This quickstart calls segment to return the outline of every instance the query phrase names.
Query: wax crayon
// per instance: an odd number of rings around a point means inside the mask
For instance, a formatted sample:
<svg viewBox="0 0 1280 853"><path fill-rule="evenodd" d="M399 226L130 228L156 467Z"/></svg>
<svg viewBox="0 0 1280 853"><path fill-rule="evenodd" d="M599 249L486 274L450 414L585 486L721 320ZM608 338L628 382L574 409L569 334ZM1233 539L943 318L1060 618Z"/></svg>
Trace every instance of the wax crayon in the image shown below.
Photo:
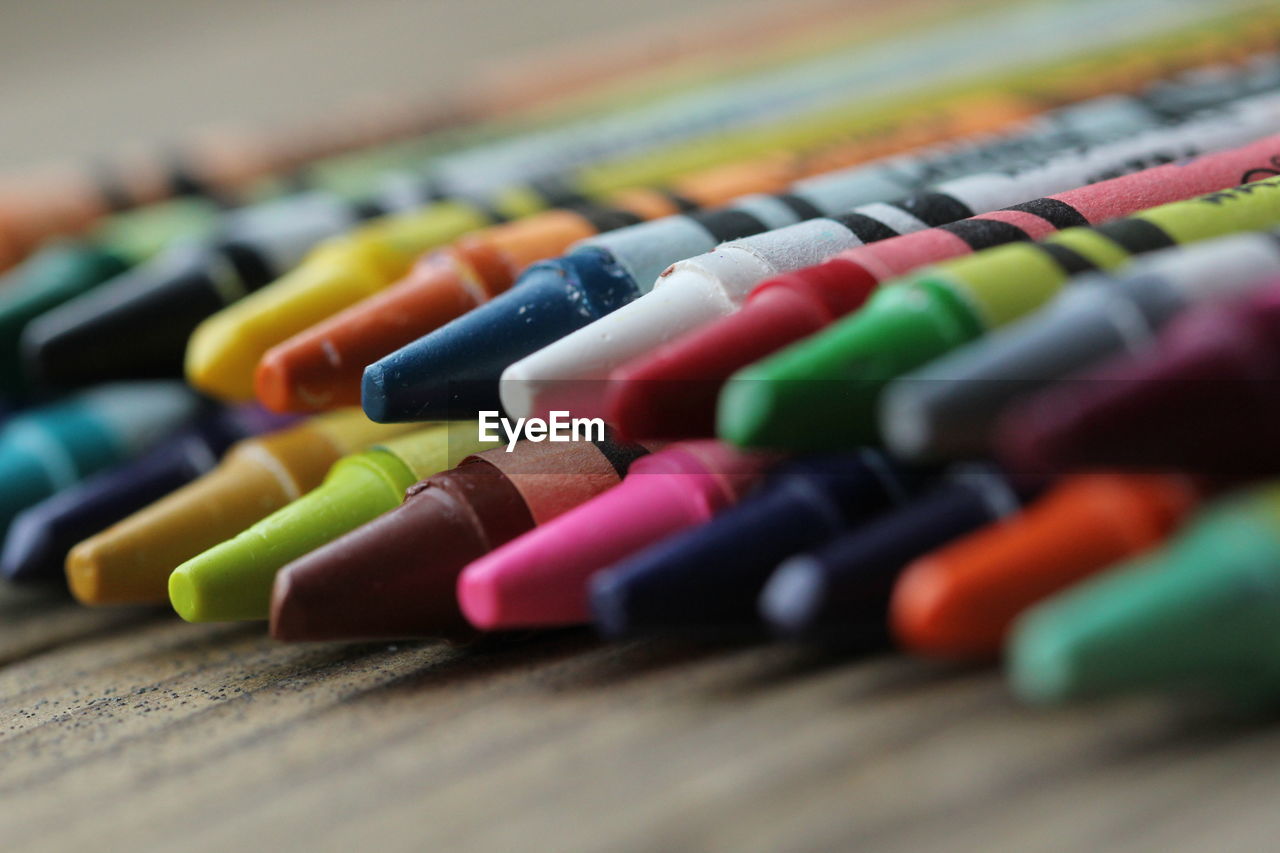
<svg viewBox="0 0 1280 853"><path fill-rule="evenodd" d="M1203 305L1173 320L1150 349L1111 362L1060 383L1014 406L998 429L996 445L1000 456L1029 471L1072 470L1080 467L1188 471L1226 480L1253 479L1280 471L1280 454L1272 441L1280 421L1280 400L1275 384L1280 378L1280 279L1273 279L1268 287L1248 297L1222 304Z"/></svg>
<svg viewBox="0 0 1280 853"><path fill-rule="evenodd" d="M1035 314L890 383L880 407L881 432L888 447L903 458L930 459L989 454L997 418L1012 402L1054 382L1126 352L1141 352L1168 321L1191 306L1222 301L1256 290L1280 275L1280 236L1275 231L1234 235L1199 244L1153 252L1134 261L1119 274L1079 276L1064 292Z"/></svg>
<svg viewBox="0 0 1280 853"><path fill-rule="evenodd" d="M832 176L794 183L794 179L813 170L811 158L796 156L747 161L682 179L666 190L637 189L610 196L607 204L574 204L468 234L449 247L424 254L402 280L286 340L265 353L255 372L255 393L260 401L277 410L307 410L359 403L363 367L509 289L528 265L562 253L572 245L601 248L591 236L611 231L618 236L605 242L626 245L634 263L625 267L631 278L654 276L672 260L678 260L695 239L710 248L723 239L755 232L844 207L868 191L867 182L855 176ZM1108 98L1102 103L1065 110L1058 121L1044 122L1064 145L1086 132L1117 134L1157 119L1156 109L1124 99ZM957 111L955 118L944 123L951 133L984 132L1014 120L1024 108L1003 98L989 98ZM850 143L838 156L856 161L884 146L895 147L928 140L936 128L910 126L871 143ZM790 191L770 199L753 196L728 209L700 211L750 193L776 192L790 186ZM534 290L528 282L521 282L522 294Z"/></svg>
<svg viewBox="0 0 1280 853"><path fill-rule="evenodd" d="M1261 63L1259 67L1221 79L1215 73L1140 96L1110 95L1055 110L993 136L985 134L971 143L953 143L801 180L769 199L751 195L726 208L672 215L591 238L584 226L601 231L600 220L571 209L553 211L467 236L449 249L425 255L402 281L278 345L261 360L255 379L257 398L277 409L299 409L358 403L360 375L363 367L511 287L524 267L565 250L579 236L570 255L538 265L528 278L520 277L520 296L503 301L503 310L513 317L533 301L558 297L567 305L580 303L564 285L583 290L602 280L616 288L621 278L640 295L673 262L714 249L719 243L859 205L890 200L939 180L977 171L983 166L1017 162L1142 131L1204 108L1209 102L1223 103L1276 86L1280 64ZM765 192L790 177L788 168L729 168L708 194L707 179L681 182L680 198L707 206L722 196ZM955 133L975 132L1003 121L1000 110L983 102L983 108ZM508 353L485 347L496 361L490 375L529 350L527 344ZM467 327L493 327L477 316ZM607 265L612 275L605 279L594 270ZM665 200L657 192L649 210ZM521 346L506 335L507 346Z"/></svg>
<svg viewBox="0 0 1280 853"><path fill-rule="evenodd" d="M404 426L389 427L373 424L357 410L344 410L315 417L294 427L237 442L214 469L185 486L75 546L68 555L66 566L68 585L79 602L92 605L167 602L167 580L174 567L230 538L321 484L325 473L339 458L412 429Z"/></svg>
<svg viewBox="0 0 1280 853"><path fill-rule="evenodd" d="M681 443L636 461L621 484L500 547L466 566L458 580L457 593L462 612L470 623L483 631L588 623L587 583L594 573L666 537L705 522L749 491L776 459L774 455L737 451L715 441Z"/></svg>
<svg viewBox="0 0 1280 853"><path fill-rule="evenodd" d="M276 573L282 566L401 504L407 489L419 480L454 466L463 458L486 447L474 422L458 422L446 425L435 425L387 440L337 462L319 486L231 538L191 558L174 569L168 580L170 601L180 617L193 622L268 619L271 587Z"/></svg>
<svg viewBox="0 0 1280 853"><path fill-rule="evenodd" d="M193 382L225 398L243 398L254 376L244 376L244 365L256 361L274 346L362 300L375 297L402 275L419 254L506 217L529 217L559 196L544 185L537 195L516 193L504 205L480 205L467 201L440 202L421 212L380 218L347 236L322 245L296 270L253 297L227 309L199 329L188 353L188 372ZM796 154L766 157L674 180L667 191L634 189L609 195L605 219L619 224L698 205L723 203L751 188L774 189L818 167L814 159ZM948 121L932 126L902 128L899 118L881 118L876 128L893 139L892 148L935 140L952 132L994 128L1027 114L1028 103L996 94L985 97L980 105L965 103L949 105ZM567 216L580 220L601 212L570 192L561 201L569 207L551 211L546 217L494 231L505 249L559 234ZM840 145L840 160L864 160L882 149L866 143ZM255 334L269 347L262 349L254 339ZM387 309L398 317L400 304Z"/></svg>
<svg viewBox="0 0 1280 853"><path fill-rule="evenodd" d="M411 486L403 504L283 567L276 576L271 603L271 633L279 640L323 640L422 637L464 638L476 631L462 616L454 589L463 567L486 553L617 485L632 463L649 452L645 446L622 444L606 433L602 440L556 444L519 441L510 453L505 448L489 450L464 460L459 466Z"/></svg>
<svg viewBox="0 0 1280 853"><path fill-rule="evenodd" d="M879 284L923 264L970 253L1005 242L1042 237L1059 228L1134 213L1157 200L1178 198L1177 186L1161 176L1192 177L1187 186L1202 188L1214 181L1197 182L1188 172L1172 168L1168 171L1123 175L934 229L891 238L844 252L827 262L763 282L749 294L744 308L618 371L617 381L611 383L610 415L626 433L664 435L708 428L709 402L732 373L817 331L858 308ZM1233 173L1229 166L1220 173L1221 179L1238 180L1245 168ZM1154 196L1140 186L1159 182L1165 189ZM654 397L663 397L662 412L651 404ZM1223 164L1230 155L1224 152L1216 161Z"/></svg>
<svg viewBox="0 0 1280 853"><path fill-rule="evenodd" d="M560 260L533 266L512 291L376 363L366 371L366 409L375 420L418 418L446 409L456 416L496 406L492 380L512 361L547 343L554 346L511 367L502 388L506 409L523 414L553 407L530 404L542 385L529 374L569 375L552 389L567 391L560 402L583 414L599 414L581 400L605 386L595 380L611 363L650 342L657 329L674 335L703 318L703 312L721 313L766 273L822 257L850 244L881 238L1033 197L1039 192L1071 187L1103 173L1137 169L1146 157L1155 162L1251 139L1273 126L1276 99L1250 99L1231 112L1190 121L1176 131L1166 129L1061 158L1056 163L1014 175L999 173L959 179L895 205L859 206L843 217L814 219L762 235L760 230L831 210L834 205L875 195L890 185L879 168L808 181L790 195L757 199L701 219L662 220L596 239ZM638 286L676 256L730 235L736 230L756 234L668 270L651 293ZM320 362L330 340L328 335L312 343L313 361ZM669 310L660 323L644 321L656 304ZM1110 121L1123 126L1128 119L1118 119L1112 103Z"/></svg>
<svg viewBox="0 0 1280 853"><path fill-rule="evenodd" d="M27 327L21 342L27 372L41 384L66 388L124 377L181 376L187 339L202 320L268 283L297 264L319 239L342 231L366 217L386 213L395 206L425 203L427 197L404 193L353 202L319 191L288 197L230 212L212 240L175 248L149 263L41 316ZM131 341L129 348L115 345L122 338Z"/></svg>
<svg viewBox="0 0 1280 853"><path fill-rule="evenodd" d="M893 591L890 612L893 635L899 645L916 654L955 660L995 658L1015 617L1032 605L1094 574L1155 547L1175 531L1197 503L1199 489L1184 477L1154 475L1086 474L1068 478L1003 524L986 528L917 559L904 570Z"/></svg>
<svg viewBox="0 0 1280 853"><path fill-rule="evenodd" d="M756 604L761 587L780 562L861 524L889 508L905 504L936 479L934 472L907 468L874 449L798 460L781 467L750 495L702 525L666 539L619 562L591 578L590 597L597 627L609 636L670 630L752 632L761 627Z"/></svg>
<svg viewBox="0 0 1280 853"><path fill-rule="evenodd" d="M329 251L317 251L318 262L301 269L203 324L194 337L187 361L187 376L201 389L228 399L247 399L252 393L252 374L257 361L267 349L391 283L407 270L411 257L485 223L496 208L506 215L524 215L546 206L605 195L630 188L653 185L720 163L784 151L813 150L838 138L848 139L852 127L865 133L868 125L900 125L913 116L934 116L958 95L980 93L995 98L1016 80L1018 88L1045 87L1037 94L1082 97L1092 92L1074 72L1083 62L1078 56L989 79L973 80L946 90L875 106L868 99L882 86L904 86L909 77L887 75L881 61L897 66L906 54L866 57L862 71L849 72L866 81L857 104L818 112L814 117L730 134L712 134L709 142L661 147L651 155L576 170L572 182L542 180L495 197L492 185L510 170L472 152L460 159L469 178L451 180L449 167L439 164L433 185L467 198L488 197L488 207L455 201L445 207L446 223L432 210L371 227ZM982 39L991 39L1005 26L1010 31L1025 29L1043 38L1057 38L1054 27L1032 14L1027 19L992 22L981 29ZM1108 7L1108 38L1122 38L1121 11ZM1186 43L1175 47L1158 39L1150 45L1160 55L1185 56ZM1145 9L1130 22L1136 34L1152 25ZM914 56L918 74L937 67L938 54L924 60ZM992 59L972 43L963 47L982 63ZM1036 56L1054 55L1042 41ZM458 223L463 211L480 223ZM1179 17L1170 13L1160 23L1173 25ZM567 164L582 161L563 150ZM671 116L662 115L660 126L670 127ZM648 128L642 136L651 140L658 132ZM1013 56L1003 55L998 64L1012 62ZM678 123L686 134L690 121ZM600 130L607 136L617 128ZM754 89L749 99L760 99ZM722 109L718 100L712 114Z"/></svg>
<svg viewBox="0 0 1280 853"><path fill-rule="evenodd" d="M153 256L173 242L200 238L213 230L222 209L210 200L190 197L114 215L100 223L89 236L81 239L66 238L42 247L0 279L0 394L22 398L31 390L22 369L19 346L20 334L33 319L99 286Z"/></svg>
<svg viewBox="0 0 1280 853"><path fill-rule="evenodd" d="M604 416L609 373L669 342L737 311L754 288L771 277L817 264L840 252L907 233L917 232L1151 166L1251 142L1274 130L1280 99L1272 95L1246 100L1234 108L1173 128L1165 128L1082 152L1073 151L1028 170L974 175L939 184L934 190L890 205L866 205L837 216L820 218L721 245L716 251L678 262L663 272L650 292L507 368L500 385L504 408L514 416L543 416L551 410L568 410L580 415ZM652 390L654 397L665 398L665 387Z"/></svg>
<svg viewBox="0 0 1280 853"><path fill-rule="evenodd" d="M1034 486L1014 485L1001 471L985 464L962 465L934 490L899 509L892 510L825 543L813 551L792 557L779 565L760 595L759 610L775 631L782 635L862 648L883 646L889 638L888 611L892 591L906 566L921 555L989 525L1002 525L1036 490ZM635 581L637 590L620 599L619 619L642 627L652 611L651 592Z"/></svg>
<svg viewBox="0 0 1280 853"><path fill-rule="evenodd" d="M1016 694L1027 701L1046 704L1126 693L1176 690L1215 694L1244 705L1272 704L1280 687L1280 662L1276 640L1280 617L1280 497L1274 484L1221 502L1194 519L1170 544L1039 604L1016 621L1006 650L1010 680Z"/></svg>
<svg viewBox="0 0 1280 853"><path fill-rule="evenodd" d="M15 514L99 471L145 452L166 435L197 414L201 401L178 383L138 383L103 386L52 404L15 415L0 428L0 500L0 536L5 534Z"/></svg>
<svg viewBox="0 0 1280 853"><path fill-rule="evenodd" d="M1164 205L1093 228L1072 228L1043 241L1000 246L917 273L876 292L863 309L821 334L735 374L720 395L717 430L738 444L809 448L872 443L877 439L876 407L881 389L892 379L1045 305L1075 273L1117 268L1136 254L1280 224L1280 179L1272 178ZM1118 197L1112 209L1149 204L1194 185L1199 192L1206 183L1274 174L1275 169L1259 164L1221 174L1217 168L1253 150L1262 156L1278 139L1220 154L1207 156L1118 179L1149 187L1144 193ZM1013 217L1025 226L1031 216ZM945 231L942 240L960 239ZM1057 208L1062 215L1076 208Z"/></svg>
<svg viewBox="0 0 1280 853"><path fill-rule="evenodd" d="M99 473L28 508L13 519L0 556L0 575L13 582L62 580L67 553L77 544L210 471L234 441L285 427L295 418L267 413L256 406L216 410L134 460Z"/></svg>

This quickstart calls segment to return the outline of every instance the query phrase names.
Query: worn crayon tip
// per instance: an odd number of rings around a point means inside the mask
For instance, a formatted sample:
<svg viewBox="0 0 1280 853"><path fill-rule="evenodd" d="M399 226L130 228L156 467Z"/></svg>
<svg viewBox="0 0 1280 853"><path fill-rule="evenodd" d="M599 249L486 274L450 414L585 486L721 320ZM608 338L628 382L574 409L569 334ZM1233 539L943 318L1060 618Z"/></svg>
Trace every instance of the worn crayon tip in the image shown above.
<svg viewBox="0 0 1280 853"><path fill-rule="evenodd" d="M362 377L361 386L361 405L367 417L376 423L389 423L390 412L385 371L384 367L378 363L373 363L365 367Z"/></svg>

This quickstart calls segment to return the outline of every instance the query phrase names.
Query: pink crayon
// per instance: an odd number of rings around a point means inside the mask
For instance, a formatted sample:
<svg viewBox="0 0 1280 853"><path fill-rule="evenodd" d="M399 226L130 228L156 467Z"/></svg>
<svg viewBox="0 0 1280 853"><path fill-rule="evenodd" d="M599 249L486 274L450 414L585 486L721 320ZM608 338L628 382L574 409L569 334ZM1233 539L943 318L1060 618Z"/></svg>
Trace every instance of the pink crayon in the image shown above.
<svg viewBox="0 0 1280 853"><path fill-rule="evenodd" d="M622 484L493 551L469 565L460 576L457 589L460 606L467 619L477 628L488 630L580 624L590 621L586 583L593 574L672 534L705 522L748 492L778 458L776 454L742 451L716 441L693 441L675 445L633 463Z"/></svg>

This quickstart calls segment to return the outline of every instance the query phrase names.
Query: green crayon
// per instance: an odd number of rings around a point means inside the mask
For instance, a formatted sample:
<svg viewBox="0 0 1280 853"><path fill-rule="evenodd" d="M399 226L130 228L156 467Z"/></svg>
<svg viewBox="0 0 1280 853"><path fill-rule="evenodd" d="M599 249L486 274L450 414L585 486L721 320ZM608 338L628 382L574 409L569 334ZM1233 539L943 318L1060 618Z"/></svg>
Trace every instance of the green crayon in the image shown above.
<svg viewBox="0 0 1280 853"><path fill-rule="evenodd" d="M191 622L256 620L268 618L270 594L276 572L283 566L401 504L408 488L418 481L452 467L468 455L493 446L480 441L475 421L431 425L335 462L322 485L237 535L183 563L168 578L171 604L181 617Z"/></svg>
<svg viewBox="0 0 1280 853"><path fill-rule="evenodd" d="M813 450L874 444L879 440L876 408L881 391L891 380L1044 306L1076 273L1117 268L1139 253L1280 224L1280 178L1271 178L1156 207L1097 226L1069 228L1039 242L1013 242L930 267L882 286L863 308L827 330L734 374L720 395L717 427L721 438L742 446ZM1185 171L1221 155L1211 155L1186 164L1175 164L1120 178L1167 181L1170 169ZM1090 194L1115 182L1108 181L1055 197ZM1280 137L1270 137L1267 142L1280 151ZM929 231L894 239L920 238Z"/></svg>
<svg viewBox="0 0 1280 853"><path fill-rule="evenodd" d="M1008 643L1009 674L1014 691L1026 701L1045 704L1123 693L1159 690L1200 690L1250 705L1274 702L1280 695L1280 485L1271 485L1222 502L1199 516L1178 538L1156 553L1137 560L1034 607L1017 622Z"/></svg>

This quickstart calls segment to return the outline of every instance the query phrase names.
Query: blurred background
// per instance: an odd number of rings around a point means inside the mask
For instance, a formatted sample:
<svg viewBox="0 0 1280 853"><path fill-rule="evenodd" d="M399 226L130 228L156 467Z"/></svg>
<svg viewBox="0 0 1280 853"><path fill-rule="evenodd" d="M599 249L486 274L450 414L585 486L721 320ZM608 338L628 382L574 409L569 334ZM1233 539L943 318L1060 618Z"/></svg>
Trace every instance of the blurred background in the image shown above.
<svg viewBox="0 0 1280 853"><path fill-rule="evenodd" d="M287 123L312 117L329 106L382 97L423 98L448 91L486 73L495 57L512 61L597 37L606 52L614 41L633 51L664 51L665 29L683 20L703 22L716 13L730 18L778 4L749 0L549 0L240 0L159 2L155 0L0 0L0 169L94 155L124 147L173 139L192 129L231 121ZM875 0L853 0L833 7L854 8Z"/></svg>

